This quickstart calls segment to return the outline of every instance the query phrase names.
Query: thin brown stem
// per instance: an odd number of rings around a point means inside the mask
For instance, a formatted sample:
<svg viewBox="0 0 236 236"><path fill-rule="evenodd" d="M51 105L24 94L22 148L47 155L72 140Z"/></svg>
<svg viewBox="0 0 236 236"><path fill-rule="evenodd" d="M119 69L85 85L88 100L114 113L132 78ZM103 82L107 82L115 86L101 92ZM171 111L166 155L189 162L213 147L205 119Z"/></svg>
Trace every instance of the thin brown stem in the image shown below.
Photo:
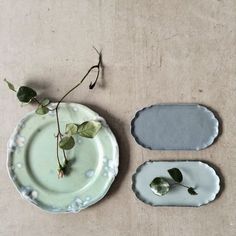
<svg viewBox="0 0 236 236"><path fill-rule="evenodd" d="M93 89L96 84L97 81L99 77L101 65L102 63L102 58L100 53L99 55L99 60L98 64L91 67L78 84L77 84L71 89L61 98L57 104L57 106L53 109L56 110L57 110L61 102L73 91L82 84L84 80L85 80L92 70L97 69L97 75L95 80L93 84L92 82L90 85L90 89Z"/></svg>
<svg viewBox="0 0 236 236"><path fill-rule="evenodd" d="M187 186L177 182L176 182L171 185L179 185L186 188L191 188Z"/></svg>
<svg viewBox="0 0 236 236"><path fill-rule="evenodd" d="M59 118L58 109L56 109L55 112L56 112L56 116L57 126L58 134L60 137L61 139L62 135L60 127Z"/></svg>
<svg viewBox="0 0 236 236"><path fill-rule="evenodd" d="M40 106L41 104L37 98L35 97L33 97L32 100L39 104Z"/></svg>
<svg viewBox="0 0 236 236"><path fill-rule="evenodd" d="M98 52L99 56L99 59L98 64L95 65L91 67L90 68L78 84L77 84L64 95L58 102L55 108L51 109L50 110L50 111L54 111L54 109L56 113L57 131L57 136L56 134L57 140L57 158L58 164L60 168L62 167L60 163L59 156L59 150L58 148L59 144L59 140L61 140L63 136L61 131L59 119L59 106L62 101L73 91L82 84L85 79L87 78L91 71L92 71L95 69L97 69L97 73L95 81L92 83L91 81L89 88L92 89L94 88L96 84L100 74L100 70L102 67L102 54L97 51L97 49L94 49ZM63 154L65 163L65 165L68 161L65 150L63 148ZM36 98L35 100L36 102L40 104L41 104Z"/></svg>
<svg viewBox="0 0 236 236"><path fill-rule="evenodd" d="M55 112L56 112L56 118L57 124L58 134L57 135L58 139L60 139L61 140L63 135L62 134L60 127L59 117L58 110L57 108ZM63 154L65 163L68 161L66 155L64 148L63 150ZM57 147L58 149L58 145L57 143Z"/></svg>
<svg viewBox="0 0 236 236"><path fill-rule="evenodd" d="M186 188L190 188L189 187L180 183L177 183L181 186Z"/></svg>
<svg viewBox="0 0 236 236"><path fill-rule="evenodd" d="M65 163L69 162L68 161L64 148L63 150L63 154Z"/></svg>
<svg viewBox="0 0 236 236"><path fill-rule="evenodd" d="M57 160L59 168L62 168L62 166L60 162L59 155L59 148L58 144L59 140L59 136L58 135L56 136L57 140L57 148L56 146L57 152Z"/></svg>
<svg viewBox="0 0 236 236"><path fill-rule="evenodd" d="M47 107L49 111L53 111L54 110L48 107L48 106L50 103L46 105L44 105L35 97L33 97L32 100L37 103L39 103L37 104L43 107Z"/></svg>

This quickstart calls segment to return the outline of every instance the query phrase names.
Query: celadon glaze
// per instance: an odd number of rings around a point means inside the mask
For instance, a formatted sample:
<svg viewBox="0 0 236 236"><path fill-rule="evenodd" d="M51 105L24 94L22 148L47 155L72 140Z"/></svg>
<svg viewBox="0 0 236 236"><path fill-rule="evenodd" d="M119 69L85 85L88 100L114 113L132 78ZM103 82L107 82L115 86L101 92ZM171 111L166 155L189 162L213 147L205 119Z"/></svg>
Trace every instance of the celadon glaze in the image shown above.
<svg viewBox="0 0 236 236"><path fill-rule="evenodd" d="M201 105L195 104L158 104L143 109L137 112L131 124L131 132L137 142L141 145L146 148L157 150L199 150L210 146L218 135L219 131L219 123L213 113L207 108Z"/></svg>
<svg viewBox="0 0 236 236"><path fill-rule="evenodd" d="M208 204L209 202L214 200L220 189L220 180L214 169L207 164L203 162L199 161L148 161L138 167L138 168L133 176L132 181L132 188L137 198L143 202L150 205L155 206L185 206L198 207L205 204ZM162 177L167 179L170 184L173 182L174 183L172 179L168 173L168 169L173 168L178 168L182 172L183 178L182 184L194 188L198 195L190 195L186 188L176 185L170 189L170 190L167 194L163 196L159 196L153 193L149 185L155 177Z"/></svg>
<svg viewBox="0 0 236 236"><path fill-rule="evenodd" d="M101 122L102 128L93 139L85 138L75 135L76 144L74 148L67 152L71 165L71 170L68 176L58 179L57 172L58 165L56 159L56 140L55 135L57 131L55 111L51 111L47 115L41 116L34 113L30 113L20 121L9 141L8 146L8 160L7 164L10 177L14 183L21 195L23 197L40 208L50 212L77 212L95 203L104 197L118 172L119 153L117 142L112 132L102 117L87 107L79 104L71 103L62 103L59 108L59 113L61 130L65 130L66 123L80 123L91 120L97 120ZM60 156L63 164L63 156L61 151ZM55 104L50 104L51 108L55 107Z"/></svg>

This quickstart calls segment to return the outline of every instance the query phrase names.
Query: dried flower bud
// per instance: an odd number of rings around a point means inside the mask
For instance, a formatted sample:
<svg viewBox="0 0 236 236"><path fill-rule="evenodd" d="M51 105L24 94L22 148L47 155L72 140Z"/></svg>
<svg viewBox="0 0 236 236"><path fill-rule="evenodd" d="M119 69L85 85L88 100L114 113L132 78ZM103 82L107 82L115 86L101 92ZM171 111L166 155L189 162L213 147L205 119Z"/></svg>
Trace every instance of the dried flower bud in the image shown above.
<svg viewBox="0 0 236 236"><path fill-rule="evenodd" d="M64 176L64 170L62 166L59 166L58 171L58 178L63 178Z"/></svg>

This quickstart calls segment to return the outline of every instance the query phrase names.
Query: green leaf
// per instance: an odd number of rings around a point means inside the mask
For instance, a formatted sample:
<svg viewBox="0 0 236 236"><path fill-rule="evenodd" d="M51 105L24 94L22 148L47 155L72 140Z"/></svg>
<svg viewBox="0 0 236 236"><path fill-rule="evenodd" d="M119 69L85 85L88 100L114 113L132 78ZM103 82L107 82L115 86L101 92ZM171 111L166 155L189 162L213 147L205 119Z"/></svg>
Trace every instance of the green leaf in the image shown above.
<svg viewBox="0 0 236 236"><path fill-rule="evenodd" d="M59 146L60 148L65 150L69 150L73 148L75 144L75 142L73 138L74 137L68 136L63 137L60 141L59 144Z"/></svg>
<svg viewBox="0 0 236 236"><path fill-rule="evenodd" d="M32 100L31 99L37 96L37 94L34 90L30 88L25 86L21 86L18 91L17 94L17 96L19 100L20 101L24 103L28 103Z"/></svg>
<svg viewBox="0 0 236 236"><path fill-rule="evenodd" d="M42 106L46 106L50 104L50 100L46 98L42 100L41 103Z"/></svg>
<svg viewBox="0 0 236 236"><path fill-rule="evenodd" d="M4 80L7 84L10 90L14 91L15 93L16 91L14 85L10 82L5 79Z"/></svg>
<svg viewBox="0 0 236 236"><path fill-rule="evenodd" d="M39 105L36 111L35 110L36 114L40 115L44 115L48 113L49 111L49 109L45 106Z"/></svg>
<svg viewBox="0 0 236 236"><path fill-rule="evenodd" d="M170 188L170 185L165 178L157 177L155 179L154 178L150 184L150 187L153 193L159 196L162 196L168 193Z"/></svg>
<svg viewBox="0 0 236 236"><path fill-rule="evenodd" d="M66 124L66 134L70 136L77 134L78 128L79 127L75 124L71 123L70 124Z"/></svg>
<svg viewBox="0 0 236 236"><path fill-rule="evenodd" d="M100 122L96 121L88 121L83 123L79 125L78 126L78 134L83 137L91 138L95 137L95 136L101 128L102 126Z"/></svg>
<svg viewBox="0 0 236 236"><path fill-rule="evenodd" d="M170 175L175 181L179 183L182 182L183 178L181 171L177 168L171 168L173 169L169 169L168 171Z"/></svg>
<svg viewBox="0 0 236 236"><path fill-rule="evenodd" d="M189 194L194 195L198 195L198 193L194 190L195 189L191 187L189 188L188 189Z"/></svg>

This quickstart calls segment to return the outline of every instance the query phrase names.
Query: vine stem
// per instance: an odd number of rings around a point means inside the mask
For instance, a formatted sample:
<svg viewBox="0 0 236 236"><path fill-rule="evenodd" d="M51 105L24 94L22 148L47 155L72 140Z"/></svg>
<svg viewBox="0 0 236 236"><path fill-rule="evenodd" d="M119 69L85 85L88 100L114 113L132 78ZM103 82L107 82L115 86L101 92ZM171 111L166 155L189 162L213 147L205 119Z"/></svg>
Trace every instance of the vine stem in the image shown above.
<svg viewBox="0 0 236 236"><path fill-rule="evenodd" d="M179 185L188 189L189 188L191 188L187 186L177 182L176 182L172 184L172 186L175 185Z"/></svg>
<svg viewBox="0 0 236 236"><path fill-rule="evenodd" d="M60 162L59 155L59 149L58 145L59 139L58 135L56 136L57 140L57 145L56 150L57 148L57 159L58 165L61 170L62 166Z"/></svg>
<svg viewBox="0 0 236 236"><path fill-rule="evenodd" d="M100 72L101 65L102 63L102 58L100 53L99 56L99 60L98 64L91 67L78 84L77 84L71 89L61 98L57 104L57 106L52 110L57 110L61 102L74 90L78 87L80 86L90 73L93 69L97 69L98 71L97 70L97 75L94 83L91 83L89 87L91 89L93 89L98 79Z"/></svg>
<svg viewBox="0 0 236 236"><path fill-rule="evenodd" d="M32 100L37 103L39 103L37 104L43 106L41 107L46 107L48 108L49 111L53 111L53 109L47 107L48 106L50 103L46 105L44 105L35 97L33 97Z"/></svg>
<svg viewBox="0 0 236 236"><path fill-rule="evenodd" d="M64 95L58 102L55 108L51 109L50 110L50 111L54 111L54 109L56 114L57 130L57 136L56 134L57 140L57 157L59 168L63 167L62 166L60 162L59 155L58 144L59 146L59 140L61 140L63 136L61 130L59 118L59 106L64 99L72 92L81 85L86 78L87 78L91 71L92 71L95 69L97 69L97 73L95 81L90 83L89 88L92 89L94 88L96 84L99 77L100 71L100 70L102 67L102 56L101 52L99 53L95 47L96 52L99 54L99 60L97 64L90 67L86 74L84 76L78 84L77 84ZM66 156L65 150L63 148L63 154L65 163L67 163L68 160ZM39 104L41 103L37 100L34 101L38 102Z"/></svg>
<svg viewBox="0 0 236 236"><path fill-rule="evenodd" d="M40 105L42 105L39 100L35 97L34 97L31 99Z"/></svg>

